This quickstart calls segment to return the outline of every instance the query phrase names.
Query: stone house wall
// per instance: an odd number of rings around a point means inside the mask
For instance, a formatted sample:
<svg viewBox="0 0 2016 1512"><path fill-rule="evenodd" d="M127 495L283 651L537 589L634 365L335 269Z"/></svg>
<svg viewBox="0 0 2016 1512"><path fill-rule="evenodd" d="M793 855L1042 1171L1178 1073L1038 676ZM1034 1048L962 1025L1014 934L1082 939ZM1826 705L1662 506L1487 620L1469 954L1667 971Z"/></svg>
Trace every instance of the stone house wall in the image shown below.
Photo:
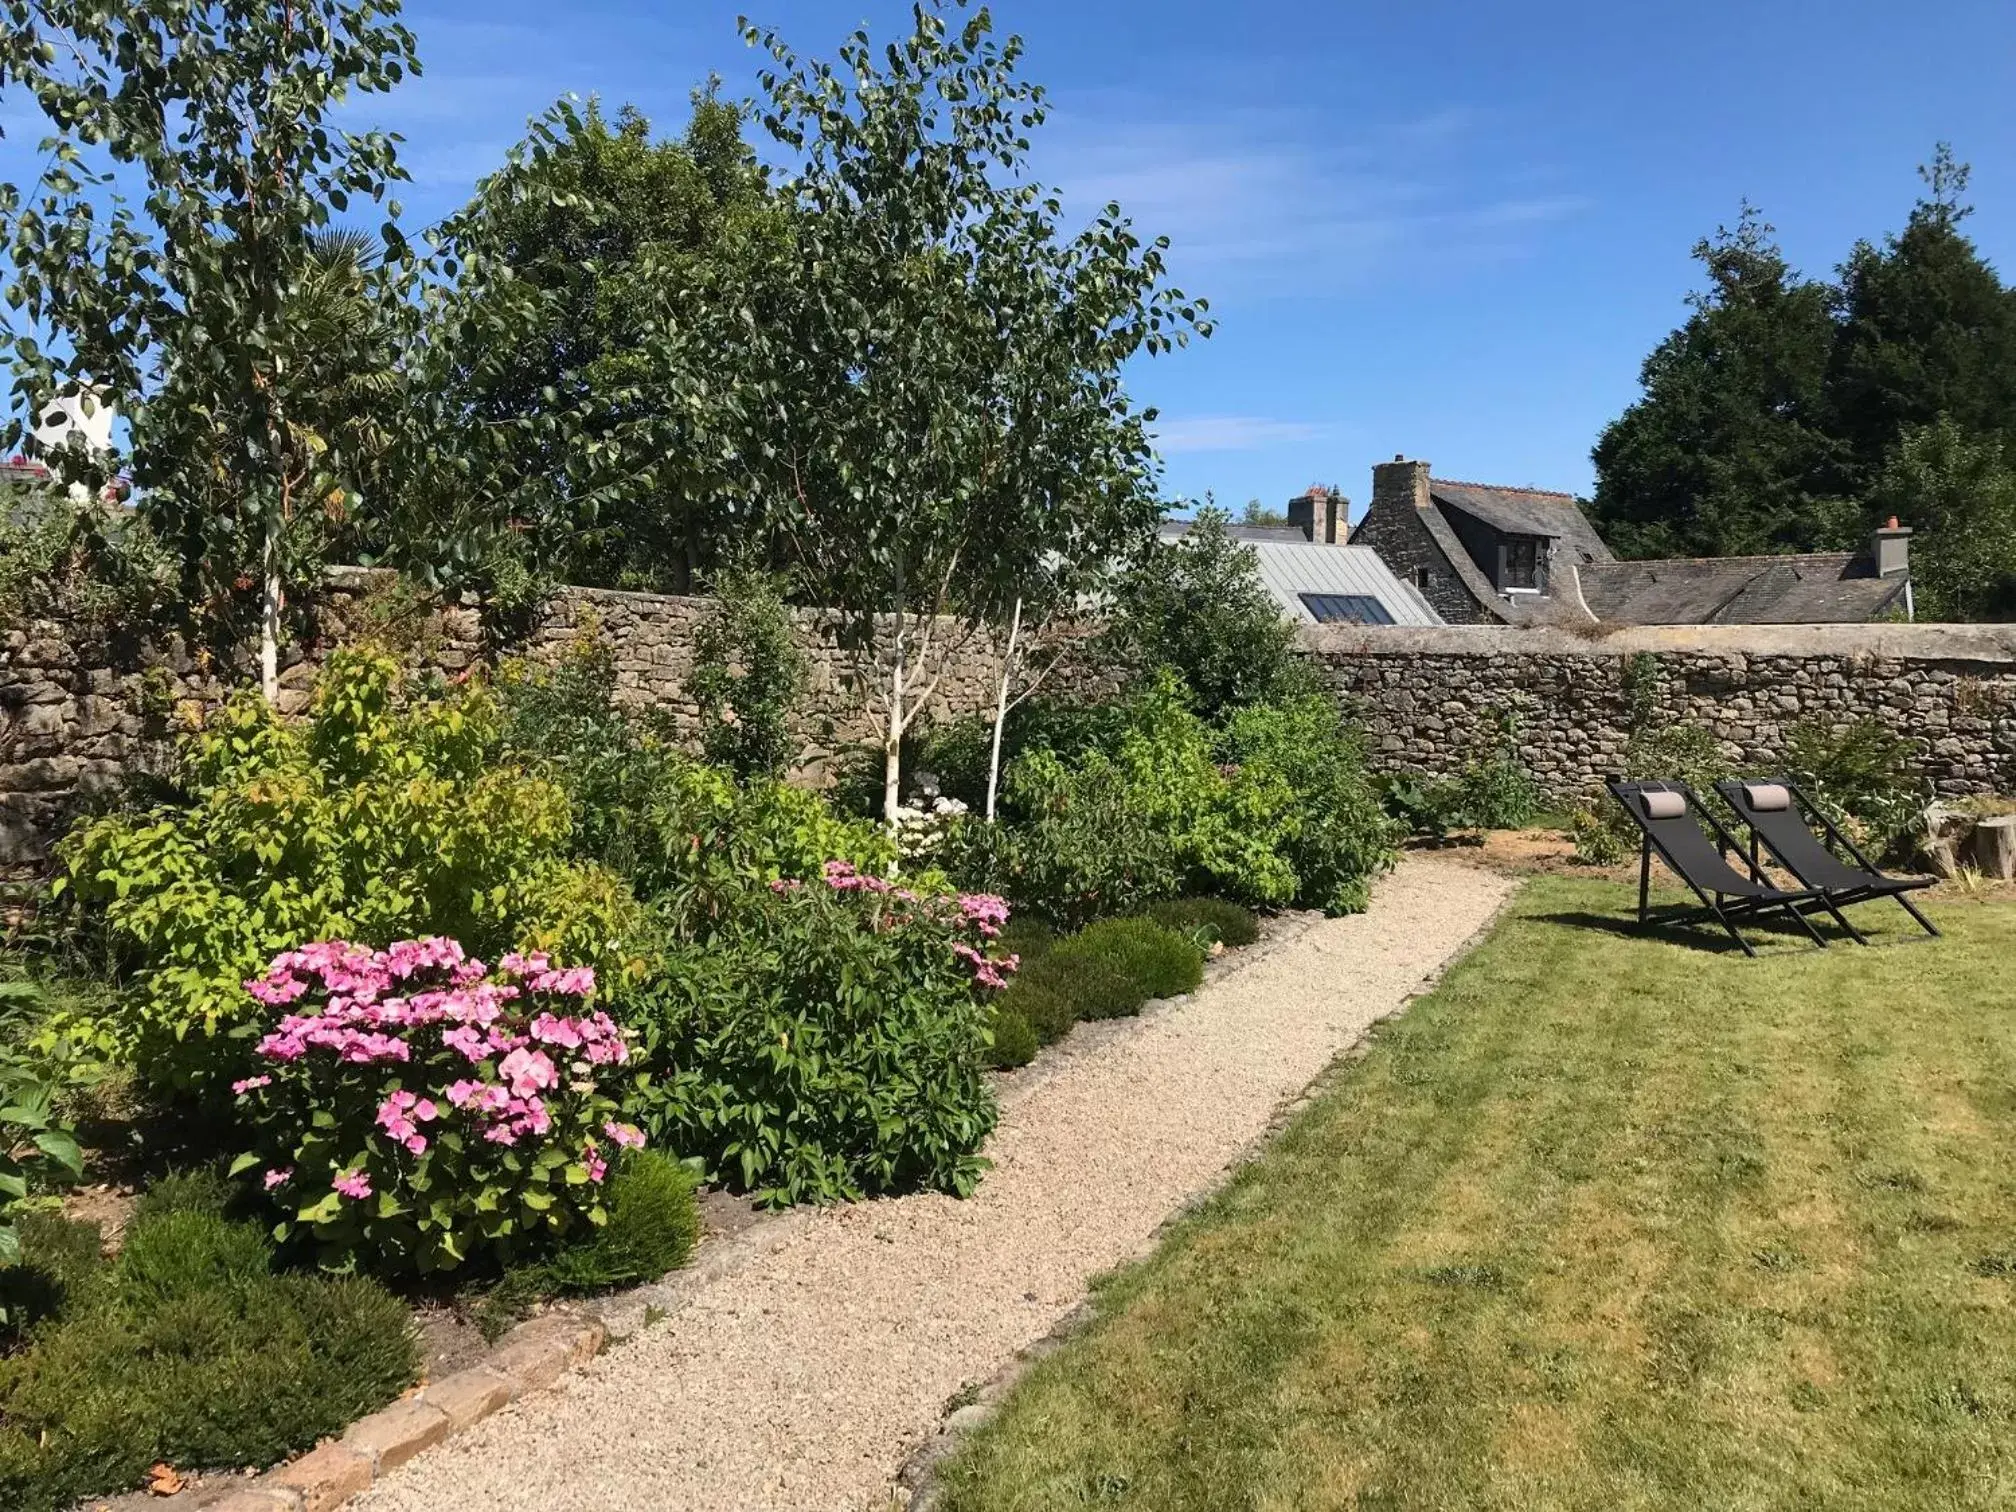
<svg viewBox="0 0 2016 1512"><path fill-rule="evenodd" d="M1439 615L1451 625L1494 624L1498 619L1484 608L1450 566L1449 561L1424 524L1408 483L1412 475L1399 465L1388 464L1374 469L1374 493L1366 514L1349 534L1349 544L1374 547L1385 564L1401 579L1415 585ZM1424 470L1427 464L1407 464Z"/></svg>
<svg viewBox="0 0 2016 1512"><path fill-rule="evenodd" d="M1490 749L1504 713L1518 716L1524 762L1550 794L1589 795L1619 766L1629 739L1625 669L1643 655L1656 724L1692 723L1712 732L1734 762L1764 768L1781 760L1789 728L1808 718L1839 725L1870 717L1905 736L1916 750L1915 772L1943 794L2016 791L2016 626L1858 625L1636 627L1594 637L1560 629L1493 627L1365 630L1340 626L1304 626L1300 646L1366 728L1372 762L1380 770L1450 776Z"/></svg>

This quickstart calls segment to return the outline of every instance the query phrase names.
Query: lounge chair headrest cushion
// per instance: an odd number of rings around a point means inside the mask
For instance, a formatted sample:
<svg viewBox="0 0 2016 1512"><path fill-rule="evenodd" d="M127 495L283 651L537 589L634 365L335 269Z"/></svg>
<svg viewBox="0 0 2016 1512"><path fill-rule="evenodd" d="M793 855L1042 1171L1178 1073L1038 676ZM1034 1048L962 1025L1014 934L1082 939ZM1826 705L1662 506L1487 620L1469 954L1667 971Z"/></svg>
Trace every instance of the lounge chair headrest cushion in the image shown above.
<svg viewBox="0 0 2016 1512"><path fill-rule="evenodd" d="M1668 819L1681 817L1686 811L1686 801L1682 793L1667 791L1647 791L1640 795L1645 814L1650 819Z"/></svg>
<svg viewBox="0 0 2016 1512"><path fill-rule="evenodd" d="M1747 805L1754 811L1780 811L1789 809L1791 805L1790 793L1784 785L1772 783L1754 783L1745 785L1744 792Z"/></svg>

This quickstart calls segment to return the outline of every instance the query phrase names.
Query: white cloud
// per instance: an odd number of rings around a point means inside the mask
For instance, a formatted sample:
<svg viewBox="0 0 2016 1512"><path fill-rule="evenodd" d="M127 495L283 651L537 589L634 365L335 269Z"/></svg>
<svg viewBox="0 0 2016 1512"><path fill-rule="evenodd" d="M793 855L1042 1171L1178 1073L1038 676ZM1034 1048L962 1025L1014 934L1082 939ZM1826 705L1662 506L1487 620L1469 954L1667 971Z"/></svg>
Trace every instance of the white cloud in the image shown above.
<svg viewBox="0 0 2016 1512"><path fill-rule="evenodd" d="M1334 113L1315 114L1295 108L1243 108L1171 119L1137 100L1110 95L1056 116L1038 152L1073 214L1088 215L1116 200L1141 232L1170 238L1172 273L1201 292L1293 293L1309 298L1339 284L1360 283L1404 269L1471 266L1525 255L1539 244L1549 227L1582 211L1588 201L1569 193L1535 194L1532 164L1491 162L1503 149L1472 112L1458 110L1338 131Z"/></svg>
<svg viewBox="0 0 2016 1512"><path fill-rule="evenodd" d="M1317 439L1329 433L1329 428L1319 424L1244 416L1198 416L1159 421L1155 429L1158 450L1164 454L1251 451L1279 443Z"/></svg>

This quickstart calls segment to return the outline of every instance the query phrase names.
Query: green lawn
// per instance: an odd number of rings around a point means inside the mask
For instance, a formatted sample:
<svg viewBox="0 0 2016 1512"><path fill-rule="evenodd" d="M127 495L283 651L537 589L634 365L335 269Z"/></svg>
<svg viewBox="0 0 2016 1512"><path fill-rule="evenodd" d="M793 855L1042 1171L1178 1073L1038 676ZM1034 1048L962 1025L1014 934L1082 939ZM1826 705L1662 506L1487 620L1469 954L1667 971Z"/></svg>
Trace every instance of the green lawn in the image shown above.
<svg viewBox="0 0 2016 1512"><path fill-rule="evenodd" d="M1873 949L1771 942L1762 961L1623 930L1632 893L1609 883L1536 879L1486 945L1376 1040L1255 1164L1144 1263L1101 1288L1096 1322L1036 1368L948 1468L948 1508L961 1512L1094 1506L1150 1509L1493 1508L1903 1509L2016 1507L2016 905L1957 900L1932 909L1947 938L1924 940L1897 909L1863 908L1857 919L1887 926Z"/></svg>

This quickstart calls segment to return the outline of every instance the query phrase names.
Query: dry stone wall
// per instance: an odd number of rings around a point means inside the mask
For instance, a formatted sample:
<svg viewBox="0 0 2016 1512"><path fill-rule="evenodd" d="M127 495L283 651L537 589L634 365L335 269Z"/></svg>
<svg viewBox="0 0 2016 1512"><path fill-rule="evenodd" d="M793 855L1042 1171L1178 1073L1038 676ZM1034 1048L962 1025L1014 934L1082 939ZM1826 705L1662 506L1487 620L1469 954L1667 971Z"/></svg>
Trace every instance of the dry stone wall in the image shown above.
<svg viewBox="0 0 2016 1512"><path fill-rule="evenodd" d="M1871 717L1906 736L1916 752L1916 771L1944 795L2016 791L2016 626L1885 625L1637 627L1593 638L1558 629L1494 627L1359 630L1346 627L1307 627L1302 648L1366 727L1373 761L1383 770L1447 776L1488 750L1505 713L1518 716L1524 759L1544 787L1561 797L1591 793L1618 766L1629 738L1627 677L1643 678L1656 724L1691 723L1712 731L1730 757L1746 767L1778 762L1790 727L1811 718L1837 725Z"/></svg>
<svg viewBox="0 0 2016 1512"><path fill-rule="evenodd" d="M1300 647L1368 731L1373 762L1383 770L1449 775L1486 750L1505 712L1519 716L1526 763L1548 789L1564 796L1591 792L1618 764L1627 741L1626 666L1643 657L1656 720L1704 725L1741 764L1767 766L1780 756L1787 730L1802 719L1878 719L1911 739L1920 771L1941 793L2016 792L2016 626L1849 625L1845 626L1634 628L1595 638L1560 630L1460 625L1434 629L1303 627ZM165 770L175 731L252 675L244 650L220 661L179 639L45 621L10 627L0 639L0 871L32 873L78 808L115 789L130 774ZM544 605L522 639L532 655L550 657L579 635L600 634L614 648L622 700L668 713L676 730L697 731L698 711L688 692L695 635L705 600L569 588ZM284 709L300 710L328 647L358 635L381 635L405 647L416 664L454 674L492 655L497 641L477 604L417 609L385 576L344 569L331 575L307 643L291 648L282 680ZM876 737L879 716L863 690L852 686L832 616L801 610L796 620L813 675L798 727L800 780L830 781L841 751ZM999 673L999 648L984 636L962 642L931 702L939 717L990 710ZM1056 693L1090 697L1117 686L1119 676L1081 653L1050 684Z"/></svg>
<svg viewBox="0 0 2016 1512"><path fill-rule="evenodd" d="M9 628L0 638L0 873L32 874L76 812L115 790L129 774L166 771L177 732L256 675L248 647L222 657L175 636L38 621ZM582 634L603 636L616 655L619 700L668 714L675 729L697 735L699 710L688 692L696 631L707 606L704 599L568 588L546 603L508 644L535 657L553 657ZM419 609L388 574L338 568L313 606L314 631L304 644L288 646L281 679L283 712L305 708L320 664L330 647L360 636L377 636L403 648L414 665L452 675L493 656L504 642L475 603ZM818 785L831 780L841 751L876 738L879 718L865 691L852 685L833 615L798 610L794 617L810 666L810 686L798 719L797 779ZM948 631L950 654L928 707L939 718L992 710L1000 672L1001 650L990 638ZM1090 695L1116 681L1080 656L1067 662L1048 686Z"/></svg>

